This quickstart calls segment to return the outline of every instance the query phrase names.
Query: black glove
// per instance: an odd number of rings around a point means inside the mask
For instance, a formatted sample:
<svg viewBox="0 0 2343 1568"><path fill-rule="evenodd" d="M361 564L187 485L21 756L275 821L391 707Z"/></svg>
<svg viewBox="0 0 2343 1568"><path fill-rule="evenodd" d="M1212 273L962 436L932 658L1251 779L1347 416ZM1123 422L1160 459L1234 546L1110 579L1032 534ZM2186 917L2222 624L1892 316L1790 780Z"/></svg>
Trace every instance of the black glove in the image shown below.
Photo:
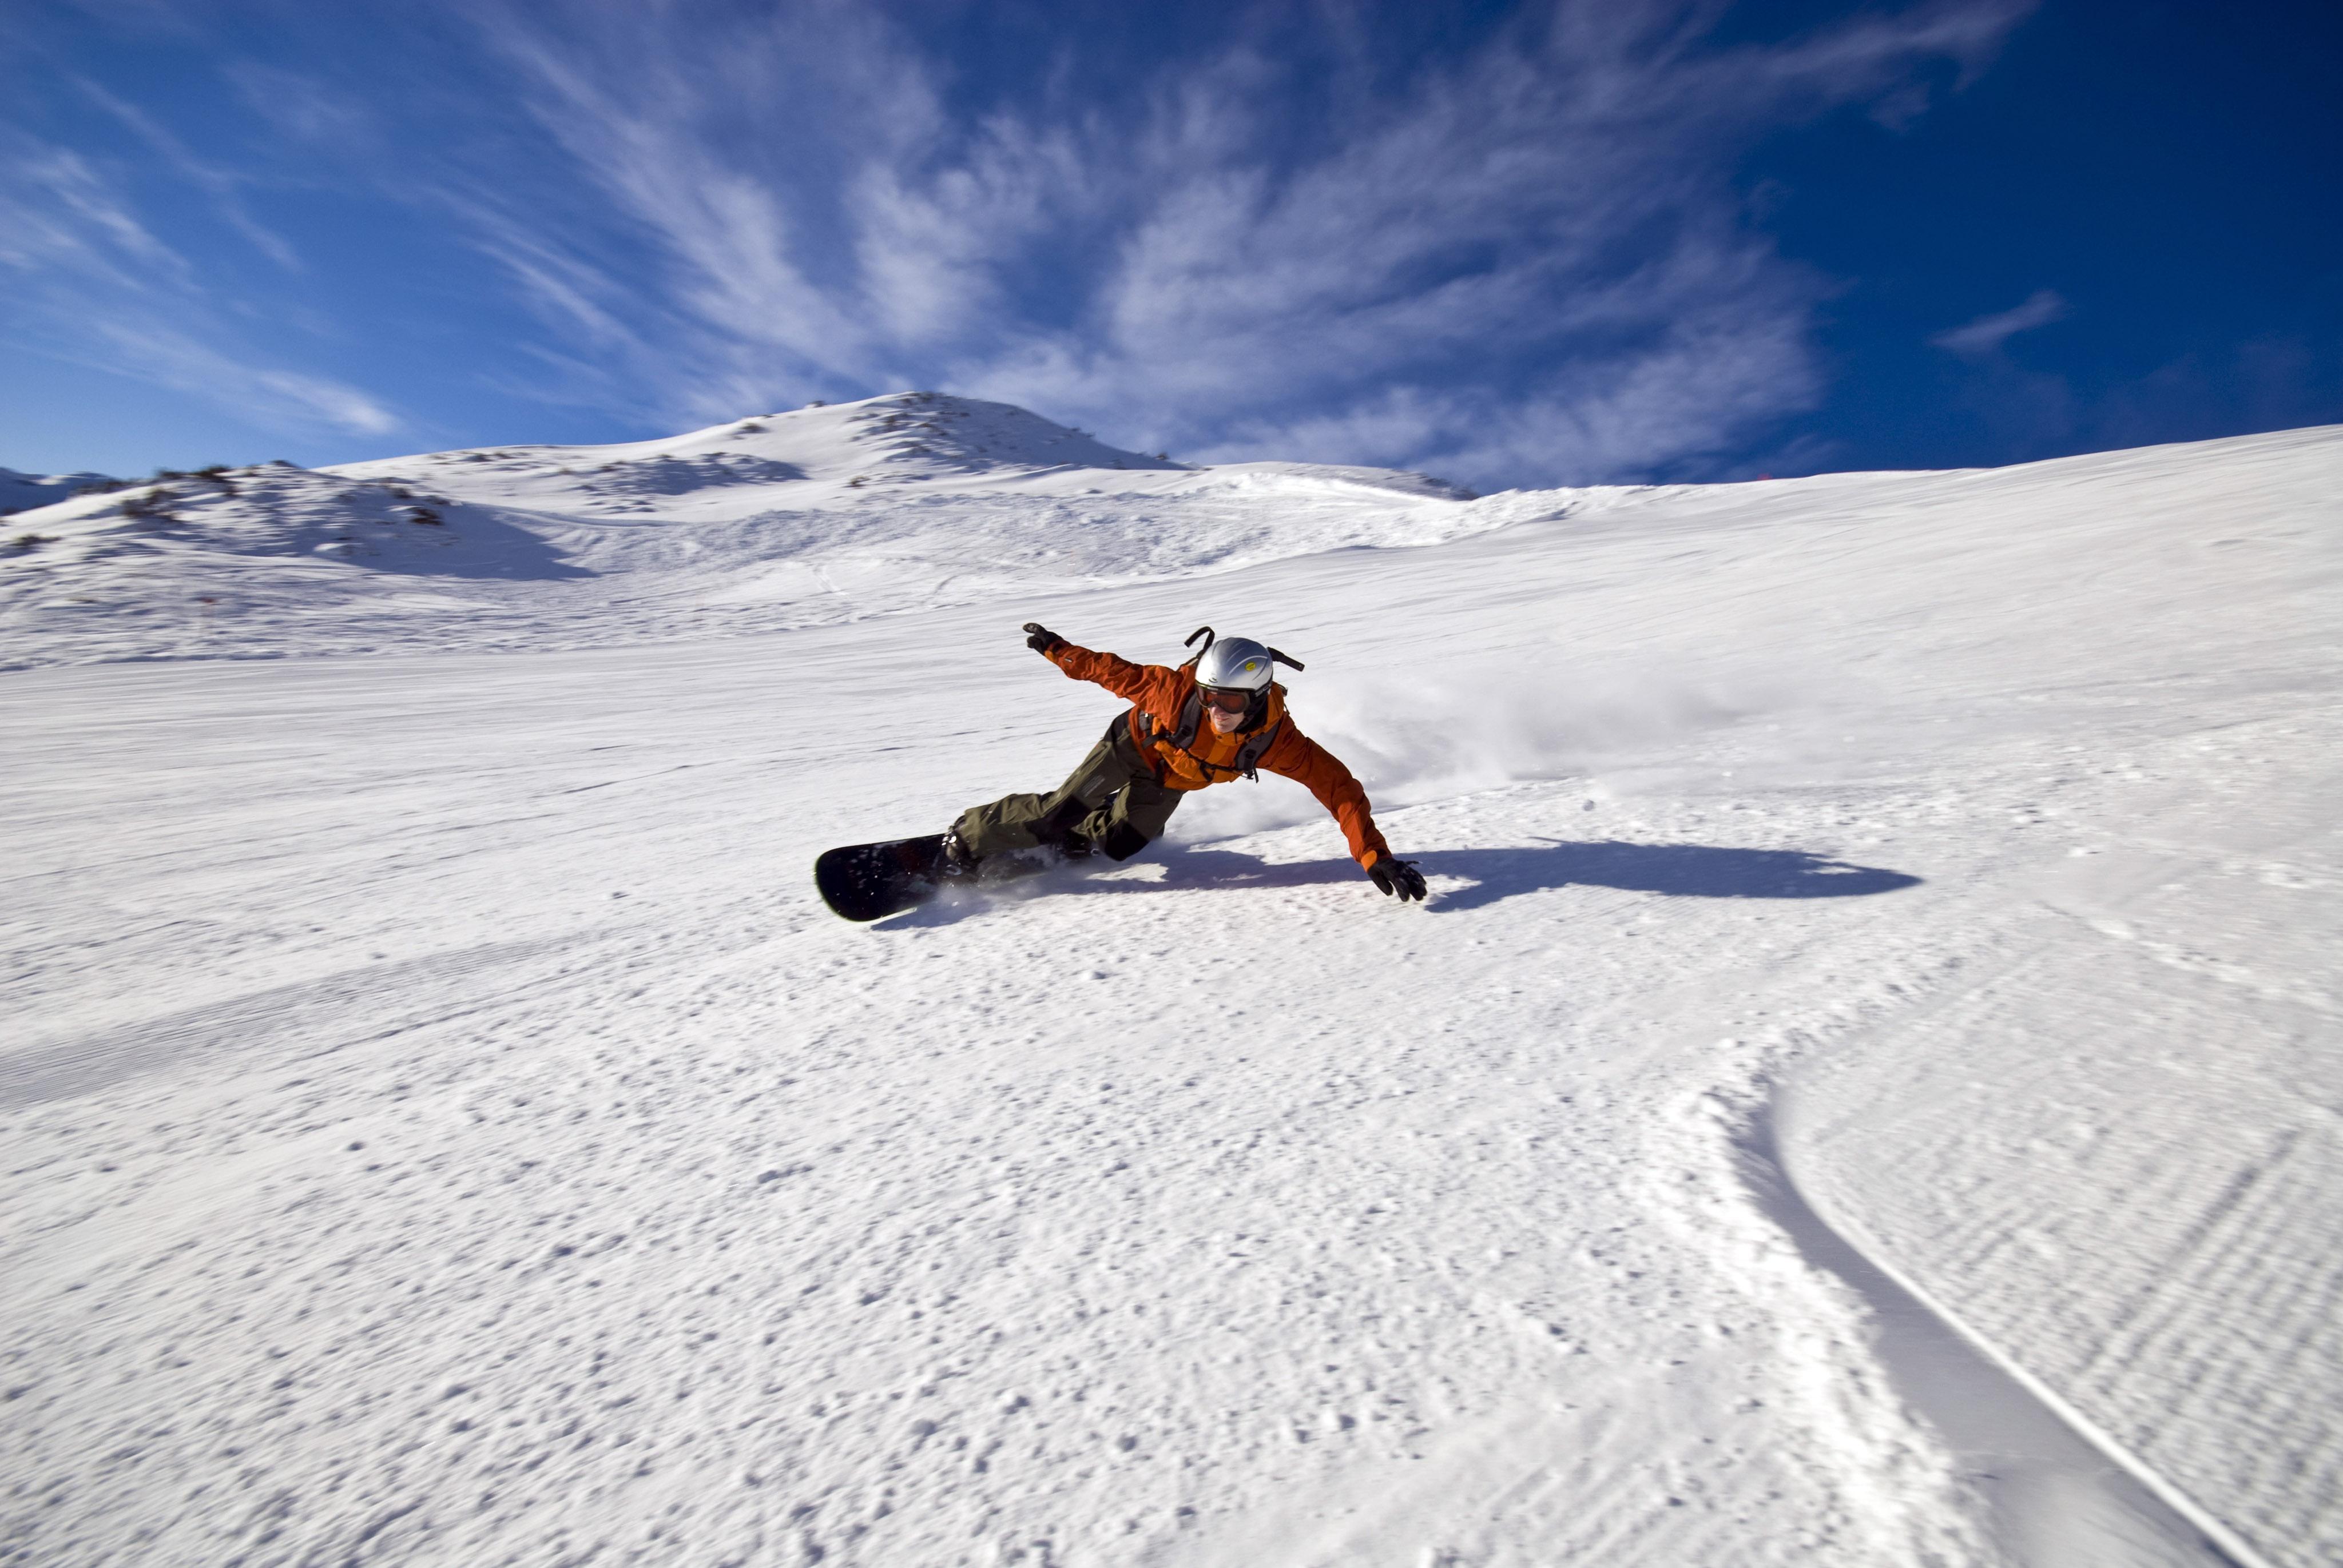
<svg viewBox="0 0 2343 1568"><path fill-rule="evenodd" d="M1368 868L1368 873L1381 891L1387 896L1396 895L1402 902L1424 900L1427 893L1425 879L1412 862L1383 855Z"/></svg>
<svg viewBox="0 0 2343 1568"><path fill-rule="evenodd" d="M1028 647L1047 656L1066 644L1066 640L1036 623L1024 623L1022 629L1030 634L1027 640Z"/></svg>

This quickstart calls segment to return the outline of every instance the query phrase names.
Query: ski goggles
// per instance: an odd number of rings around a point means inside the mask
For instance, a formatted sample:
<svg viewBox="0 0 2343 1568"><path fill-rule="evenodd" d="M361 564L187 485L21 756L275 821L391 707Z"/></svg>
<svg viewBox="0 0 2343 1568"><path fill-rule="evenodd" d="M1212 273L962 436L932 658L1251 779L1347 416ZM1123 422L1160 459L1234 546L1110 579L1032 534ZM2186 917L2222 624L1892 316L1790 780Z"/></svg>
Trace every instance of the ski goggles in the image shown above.
<svg viewBox="0 0 2343 1568"><path fill-rule="evenodd" d="M1256 694L1247 690L1232 689L1212 689L1200 686L1196 690L1206 706L1226 713L1242 714L1248 709Z"/></svg>

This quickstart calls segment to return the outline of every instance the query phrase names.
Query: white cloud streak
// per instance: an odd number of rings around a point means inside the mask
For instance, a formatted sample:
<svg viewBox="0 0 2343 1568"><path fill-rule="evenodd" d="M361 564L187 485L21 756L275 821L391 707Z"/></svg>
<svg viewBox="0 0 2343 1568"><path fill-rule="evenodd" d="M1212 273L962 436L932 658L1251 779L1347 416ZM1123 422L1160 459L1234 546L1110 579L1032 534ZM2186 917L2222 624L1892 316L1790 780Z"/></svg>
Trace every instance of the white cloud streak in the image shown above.
<svg viewBox="0 0 2343 1568"><path fill-rule="evenodd" d="M180 140L145 112L93 82L76 76L74 84L89 98L121 121L178 171L213 197L221 216L251 244L289 272L302 271L302 260L288 243L253 217L237 193L246 180L195 156Z"/></svg>
<svg viewBox="0 0 2343 1568"><path fill-rule="evenodd" d="M1719 5L1566 4L1516 24L1472 55L1382 91L1354 52L1300 62L1240 43L1114 98L1072 92L972 116L950 109L951 73L868 9L787 7L770 25L711 31L688 5L599 9L555 32L507 10L485 25L519 75L530 113L626 227L591 239L524 199L467 199L471 232L548 319L605 345L639 413L714 420L760 407L919 383L1024 403L1136 446L1222 458L1279 456L1430 467L1478 481L1630 477L1722 451L1817 401L1823 380L1809 339L1823 282L1781 258L1745 218L1732 184L1736 160L1765 132L1852 105L1909 118L1939 65L1973 75L2024 12L2019 0L1979 0L1857 20L1783 45L1709 45ZM654 258L647 305L636 246Z"/></svg>
<svg viewBox="0 0 2343 1568"><path fill-rule="evenodd" d="M327 430L378 437L399 428L402 421L374 397L327 377L285 367L246 345L187 256L154 236L119 181L92 158L19 134L0 146L0 266L16 275L0 312L12 347L175 389L226 410L246 424L272 431Z"/></svg>
<svg viewBox="0 0 2343 1568"><path fill-rule="evenodd" d="M538 324L480 357L479 379L658 428L917 385L1020 402L1131 447L1210 458L1287 457L1419 467L1484 485L1650 477L1722 460L1821 399L1815 313L1833 285L1778 255L1737 185L1748 152L1775 131L1845 108L1902 126L1984 66L2032 0L1933 0L1770 43L1720 43L1725 0L1568 0L1528 7L1465 53L1396 61L1373 15L1272 5L1233 15L1216 45L1111 65L1079 24L1061 30L1050 62L1006 77L957 62L937 40L984 12L813 0L741 7L699 0L548 7L526 0L405 11L364 75L337 79L244 60L218 63L228 88L267 119L304 179L418 205L499 276ZM247 417L378 435L396 422L383 401L304 368L271 367L206 254L145 217L107 166L81 154L23 141L0 146L0 261L45 302L46 353L104 354L118 369L226 402ZM292 274L304 257L246 206L257 177L108 81L76 87L211 203L211 216Z"/></svg>
<svg viewBox="0 0 2343 1568"><path fill-rule="evenodd" d="M1975 359L1988 358L1998 353L2010 337L2059 321L2069 313L2066 302L2055 290L2039 289L2018 306L2001 312L1986 315L1959 327L1935 335L1928 339L1931 345L1964 357Z"/></svg>
<svg viewBox="0 0 2343 1568"><path fill-rule="evenodd" d="M62 355L90 366L196 395L235 414L256 427L284 430L331 429L363 436L387 436L403 426L398 417L365 393L329 379L245 361L151 317L146 320L117 318L92 322L86 347Z"/></svg>
<svg viewBox="0 0 2343 1568"><path fill-rule="evenodd" d="M193 275L186 260L151 234L136 216L129 203L88 159L75 152L16 135L0 147L0 264L25 275L62 271L78 272L141 291L156 284L185 285Z"/></svg>

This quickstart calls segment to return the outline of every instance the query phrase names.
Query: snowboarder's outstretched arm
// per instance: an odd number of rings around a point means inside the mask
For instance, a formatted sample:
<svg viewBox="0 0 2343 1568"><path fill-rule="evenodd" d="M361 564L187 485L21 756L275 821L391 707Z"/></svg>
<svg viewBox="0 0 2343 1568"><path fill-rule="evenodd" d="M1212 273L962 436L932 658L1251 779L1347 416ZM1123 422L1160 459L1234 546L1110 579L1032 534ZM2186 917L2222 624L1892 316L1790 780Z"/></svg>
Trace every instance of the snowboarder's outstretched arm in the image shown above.
<svg viewBox="0 0 2343 1568"><path fill-rule="evenodd" d="M1378 859L1390 859L1390 849L1373 822L1370 804L1363 787L1338 759L1302 733L1288 715L1282 734L1261 759L1260 768L1302 783L1333 818L1343 831L1352 857L1371 873Z"/></svg>
<svg viewBox="0 0 2343 1568"><path fill-rule="evenodd" d="M1394 857L1373 822L1365 790L1339 759L1301 733L1288 716L1283 731L1262 759L1260 767L1302 783L1338 822L1345 834L1352 854L1386 897L1395 895L1402 903L1427 897L1426 881L1413 863Z"/></svg>
<svg viewBox="0 0 2343 1568"><path fill-rule="evenodd" d="M1366 792L1339 758L1297 729L1291 715L1286 715L1286 729L1261 759L1261 767L1281 773L1313 793L1350 840L1350 856L1387 896L1397 894L1401 903L1424 896L1424 876L1412 860L1402 860L1383 840L1366 801Z"/></svg>
<svg viewBox="0 0 2343 1568"><path fill-rule="evenodd" d="M1028 645L1047 657L1070 678L1096 683L1117 696L1155 712L1169 710L1182 681L1179 671L1164 667L1135 664L1112 654L1081 648L1033 623L1027 623Z"/></svg>

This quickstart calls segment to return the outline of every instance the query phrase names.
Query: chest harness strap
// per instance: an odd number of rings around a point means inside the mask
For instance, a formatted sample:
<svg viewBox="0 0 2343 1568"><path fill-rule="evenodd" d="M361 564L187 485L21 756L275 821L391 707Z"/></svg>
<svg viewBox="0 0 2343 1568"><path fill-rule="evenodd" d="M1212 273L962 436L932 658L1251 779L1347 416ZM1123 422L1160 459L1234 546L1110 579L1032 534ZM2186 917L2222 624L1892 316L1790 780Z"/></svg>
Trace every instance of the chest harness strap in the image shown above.
<svg viewBox="0 0 2343 1568"><path fill-rule="evenodd" d="M1200 693L1192 689L1182 709L1178 728L1161 740L1187 756L1209 777L1213 772L1228 772L1232 779L1239 776L1256 782L1258 763L1282 732L1284 718L1245 739L1231 764L1214 764L1196 755L1192 748L1202 728L1203 705ZM1142 749L1158 739L1155 723L1147 712L1135 707L1131 713L1131 721Z"/></svg>

